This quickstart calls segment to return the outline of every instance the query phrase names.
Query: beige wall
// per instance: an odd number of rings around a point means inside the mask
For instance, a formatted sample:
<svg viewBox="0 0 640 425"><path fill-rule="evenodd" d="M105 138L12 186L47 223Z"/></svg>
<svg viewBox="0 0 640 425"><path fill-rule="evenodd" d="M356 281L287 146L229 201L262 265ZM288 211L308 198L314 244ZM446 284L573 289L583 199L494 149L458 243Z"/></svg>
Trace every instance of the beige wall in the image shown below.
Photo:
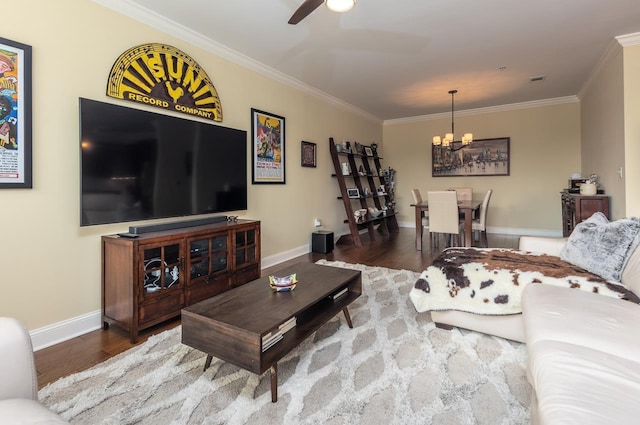
<svg viewBox="0 0 640 425"><path fill-rule="evenodd" d="M624 47L624 115L625 151L626 173L625 178L626 186L625 190L626 196L626 216L640 216L640 198L638 188L638 182L640 182L640 68L640 46Z"/></svg>
<svg viewBox="0 0 640 425"><path fill-rule="evenodd" d="M433 135L444 134L451 126L450 118L431 120L402 120L386 123L383 130L385 145L385 161L397 170L399 220L405 225L414 223L410 190L415 187L423 191L445 189L452 186L473 186L475 196L481 198L488 189L493 189L488 220L488 227L507 233L541 233L558 234L561 230L560 191L567 186L567 180L572 173L580 171L580 104L575 102L495 112L475 113L455 113L455 128L460 132L472 132L476 139L510 137L510 176L456 177L431 177L431 139Z"/></svg>
<svg viewBox="0 0 640 425"><path fill-rule="evenodd" d="M581 101L582 153L583 173L593 172L599 175L602 188L611 198L612 219L628 216L640 216L640 200L637 189L637 183L640 179L640 122L637 111L640 110L640 45L621 48L618 44L614 44L598 66L583 93ZM621 178L617 172L621 167L624 172Z"/></svg>
<svg viewBox="0 0 640 425"><path fill-rule="evenodd" d="M10 18L3 21L1 36L33 46L33 190L0 190L0 201L4 214L0 255L3 294L0 298L0 315L14 316L24 322L31 330L99 311L101 301L100 278L100 235L127 231L130 223L79 228L79 184L78 96L112 102L105 94L108 73L119 54L136 45L151 42L171 44L189 55L206 70L221 97L224 119L222 125L250 131L250 109L254 107L286 117L287 185L249 185L248 211L239 212L243 217L262 220L263 258L308 247L315 217L321 218L326 227L339 234L347 231L342 222L344 215L342 204L336 200L338 189L330 176L332 172L327 143L329 137L382 142L382 124L334 103L329 103L257 74L194 46L150 28L87 0L23 0L12 5ZM317 168L300 168L300 140L316 142L319 150Z"/></svg>
<svg viewBox="0 0 640 425"><path fill-rule="evenodd" d="M585 177L592 173L598 174L600 186L610 198L611 218L625 217L625 194L624 179L619 177L618 168L625 168L624 123L623 50L618 46L614 46L612 51L602 63L581 99L582 165L582 172Z"/></svg>

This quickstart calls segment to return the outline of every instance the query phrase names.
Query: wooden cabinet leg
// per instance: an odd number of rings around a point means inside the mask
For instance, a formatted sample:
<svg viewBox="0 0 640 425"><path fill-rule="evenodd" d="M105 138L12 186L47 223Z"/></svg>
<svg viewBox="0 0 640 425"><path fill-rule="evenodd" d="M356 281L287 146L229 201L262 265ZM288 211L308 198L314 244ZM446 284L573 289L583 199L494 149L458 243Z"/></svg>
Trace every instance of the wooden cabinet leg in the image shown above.
<svg viewBox="0 0 640 425"><path fill-rule="evenodd" d="M345 316L345 318L349 327L349 328L353 328L352 322L350 316L350 315L347 308L345 307L343 310L343 312Z"/></svg>
<svg viewBox="0 0 640 425"><path fill-rule="evenodd" d="M130 332L130 343L132 344L136 344L138 341L138 329L136 326L132 326L132 328Z"/></svg>
<svg viewBox="0 0 640 425"><path fill-rule="evenodd" d="M272 403L276 403L277 401L277 387L278 383L277 374L277 363L270 367L271 389Z"/></svg>

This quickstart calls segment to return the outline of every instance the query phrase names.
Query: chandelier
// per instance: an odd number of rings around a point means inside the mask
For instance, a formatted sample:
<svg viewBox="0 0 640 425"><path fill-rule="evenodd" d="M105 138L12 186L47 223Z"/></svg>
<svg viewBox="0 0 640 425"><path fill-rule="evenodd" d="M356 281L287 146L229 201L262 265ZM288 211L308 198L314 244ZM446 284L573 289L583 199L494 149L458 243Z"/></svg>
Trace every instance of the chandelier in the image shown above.
<svg viewBox="0 0 640 425"><path fill-rule="evenodd" d="M448 92L451 96L451 133L446 133L444 137L436 136L433 137L433 146L441 146L450 150L455 151L459 150L468 145L473 141L473 137L472 133L464 133L464 134L461 140L461 146L457 148L453 149L454 139L454 96L457 92L457 90L451 90Z"/></svg>

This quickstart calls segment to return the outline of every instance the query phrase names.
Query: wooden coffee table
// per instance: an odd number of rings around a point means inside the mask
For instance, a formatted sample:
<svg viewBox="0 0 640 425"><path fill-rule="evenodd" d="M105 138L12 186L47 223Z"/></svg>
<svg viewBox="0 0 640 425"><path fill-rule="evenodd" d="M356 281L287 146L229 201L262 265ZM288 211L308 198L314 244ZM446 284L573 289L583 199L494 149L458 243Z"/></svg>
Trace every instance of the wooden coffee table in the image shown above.
<svg viewBox="0 0 640 425"><path fill-rule="evenodd" d="M277 362L338 313L342 311L349 327L353 327L347 307L362 294L361 271L306 263L302 263L280 270L276 276L284 276L297 273L298 286L291 292L276 292L270 288L267 275L258 279L183 309L182 314L182 342L208 354L204 370L210 365L213 356L260 375L270 368L272 402L277 402ZM283 338L266 350L262 349L263 338L292 317L296 317L296 326L283 334ZM334 296L347 288L346 292L338 297Z"/></svg>

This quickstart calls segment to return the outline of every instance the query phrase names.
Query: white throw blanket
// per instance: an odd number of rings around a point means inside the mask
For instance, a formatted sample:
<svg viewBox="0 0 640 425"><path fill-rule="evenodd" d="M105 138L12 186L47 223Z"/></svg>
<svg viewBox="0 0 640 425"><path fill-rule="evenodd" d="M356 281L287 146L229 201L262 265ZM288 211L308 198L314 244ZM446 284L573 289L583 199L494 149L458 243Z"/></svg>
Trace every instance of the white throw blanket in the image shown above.
<svg viewBox="0 0 640 425"><path fill-rule="evenodd" d="M418 312L437 310L456 310L487 315L504 315L521 313L521 294L527 284L547 284L588 291L640 303L640 299L618 282L607 281L596 275L553 256L508 249L448 248L420 275L410 293L410 298Z"/></svg>

